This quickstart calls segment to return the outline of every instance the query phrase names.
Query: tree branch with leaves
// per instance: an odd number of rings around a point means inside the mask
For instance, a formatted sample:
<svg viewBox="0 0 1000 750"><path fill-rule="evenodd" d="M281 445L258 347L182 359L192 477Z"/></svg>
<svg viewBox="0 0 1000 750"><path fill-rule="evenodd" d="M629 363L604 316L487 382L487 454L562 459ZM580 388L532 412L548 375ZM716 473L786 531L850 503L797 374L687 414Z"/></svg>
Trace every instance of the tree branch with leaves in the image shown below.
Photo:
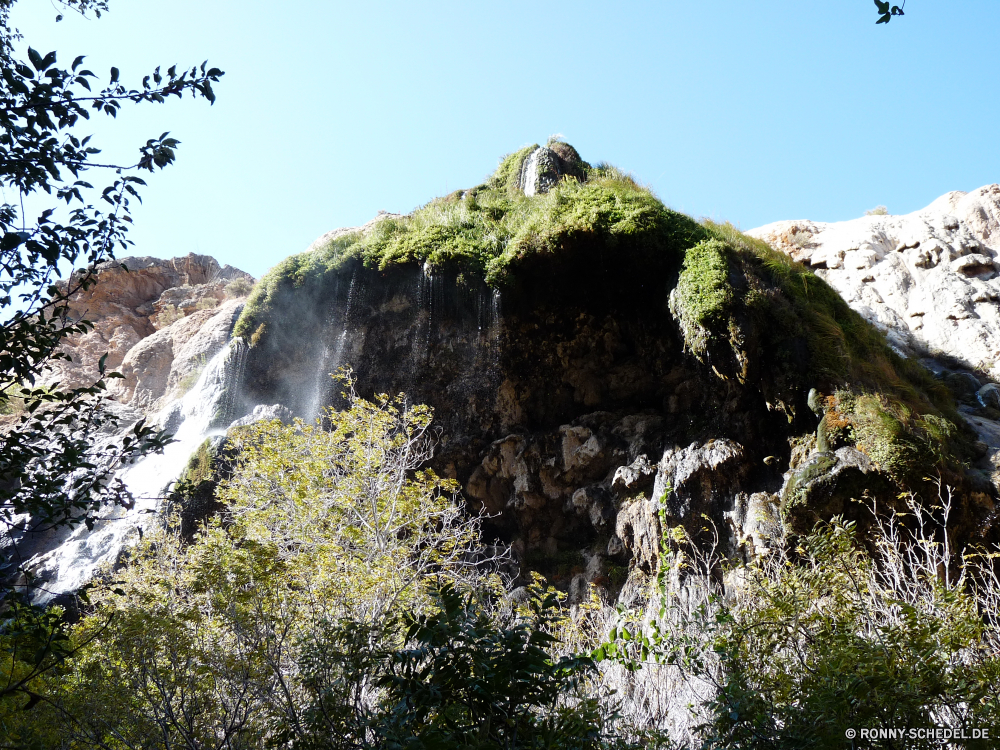
<svg viewBox="0 0 1000 750"><path fill-rule="evenodd" d="M875 24L888 23L893 16L900 16L904 15L905 0L902 5L890 5L890 2L883 2L880 0L874 0L879 17Z"/></svg>
<svg viewBox="0 0 1000 750"><path fill-rule="evenodd" d="M92 323L70 318L69 299L96 283L97 268L131 245L126 234L132 222L130 203L146 183L138 174L160 170L173 162L179 141L166 132L139 145L135 160L122 164L100 160L100 150L83 129L94 115L115 117L125 104L158 104L185 94L215 102L214 88L224 72L205 63L178 71L176 66L157 68L132 88L124 86L119 69L112 66L105 85L95 92L98 75L84 66L85 56L77 56L67 68L60 65L56 51L43 54L28 46L23 56L16 51L24 39L8 20L14 0L0 0L0 253L0 401L16 395L23 408L6 419L0 431L0 613L0 651L11 658L0 666L0 697L15 692L31 698L31 682L64 660L62 621L30 603L45 583L34 580L19 553L19 544L30 534L84 523L91 528L108 505L131 506L132 498L115 475L120 467L146 453L161 449L169 438L140 421L128 428L105 405L108 379L121 376L106 370L106 356L100 359L98 380L78 388L34 387L53 361L69 359L59 348L67 337L91 331ZM64 0L61 8L99 17L107 8L107 0ZM51 203L33 216L26 210L41 200ZM25 660L26 641L42 644ZM118 437L97 441L98 433Z"/></svg>

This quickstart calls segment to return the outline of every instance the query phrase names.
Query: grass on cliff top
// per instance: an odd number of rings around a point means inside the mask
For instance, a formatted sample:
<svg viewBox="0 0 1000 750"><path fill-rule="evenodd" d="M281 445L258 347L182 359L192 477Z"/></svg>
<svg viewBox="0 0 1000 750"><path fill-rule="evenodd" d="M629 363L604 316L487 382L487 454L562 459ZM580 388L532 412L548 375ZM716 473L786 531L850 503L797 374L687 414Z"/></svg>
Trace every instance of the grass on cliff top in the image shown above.
<svg viewBox="0 0 1000 750"><path fill-rule="evenodd" d="M584 181L567 176L548 192L528 198L517 188L523 162L534 145L504 157L495 173L484 184L434 200L403 217L386 217L364 233L360 231L336 238L320 249L288 258L266 274L254 288L234 333L249 337L265 323L282 292L318 285L352 260L380 270L393 266L420 263L435 269L451 268L483 280L491 286L502 286L514 279L520 262L541 254L570 254L582 244L622 250L619 261L633 263L638 269L669 254L678 266L684 250L706 236L705 230L689 217L666 208L651 191L612 166L581 164Z"/></svg>
<svg viewBox="0 0 1000 750"><path fill-rule="evenodd" d="M614 168L602 166L592 169L584 183L568 177L547 193L529 198L507 187L519 169L507 166L520 155L516 154L502 163L497 175L487 183L464 193L437 199L407 216L380 221L367 236L355 236L353 241L333 248L333 261L354 257L362 259L367 266L381 269L398 264L425 262L433 268L454 267L478 274L490 285L503 285L519 261L538 253L553 253L586 236L612 247L624 243L657 244L679 222L681 231L697 231L695 222L668 209L647 189Z"/></svg>

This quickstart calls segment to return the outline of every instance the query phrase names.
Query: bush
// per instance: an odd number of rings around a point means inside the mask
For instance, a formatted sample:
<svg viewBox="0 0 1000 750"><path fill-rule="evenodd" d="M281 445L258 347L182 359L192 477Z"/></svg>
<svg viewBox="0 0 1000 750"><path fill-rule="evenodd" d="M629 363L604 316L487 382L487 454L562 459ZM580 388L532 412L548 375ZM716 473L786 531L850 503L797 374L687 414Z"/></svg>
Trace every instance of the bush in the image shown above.
<svg viewBox="0 0 1000 750"><path fill-rule="evenodd" d="M408 748L415 750L438 748L489 750L594 748L605 747L614 739L604 731L611 717L602 714L597 700L577 697L579 685L594 669L590 658L583 656L552 657L551 651L557 640L551 631L562 615L554 594L533 598L526 612L499 614L447 583L431 591L435 606L426 614L404 616L405 648L381 652L371 649L373 631L357 622L343 622L312 644L303 663L312 701L303 713L309 724L307 736L294 746ZM365 707L357 696L376 685L382 691L376 707Z"/></svg>
<svg viewBox="0 0 1000 750"><path fill-rule="evenodd" d="M161 329L167 327L173 323L185 317L184 313L172 304L166 304L161 309L151 320L156 329Z"/></svg>
<svg viewBox="0 0 1000 750"><path fill-rule="evenodd" d="M249 280L243 277L239 277L231 280L225 285L224 289L227 298L233 299L247 296L253 288L253 283Z"/></svg>
<svg viewBox="0 0 1000 750"><path fill-rule="evenodd" d="M398 619L403 612L424 613L433 603L432 588L451 580L461 589L479 580L480 552L477 519L466 516L455 501L455 483L420 468L431 454L430 409L404 406L403 396L366 402L348 390L348 408L325 415L329 430L306 424L257 423L230 434L230 446L238 452L231 479L221 483L216 495L229 505L224 519L214 519L188 543L169 528L148 528L121 568L91 590L92 609L71 631L72 647L81 647L62 670L30 685L44 700L26 714L23 698L0 701L0 734L35 740L50 732L78 748L214 746L210 738L239 736L238 748L262 748L283 733L302 741L300 715L310 701L309 662L316 643L328 643L332 623L357 622L356 630L378 635L372 653L389 653L403 645L405 632ZM189 468L189 480L211 468L207 444ZM364 706L375 708L378 693L365 695Z"/></svg>
<svg viewBox="0 0 1000 750"><path fill-rule="evenodd" d="M818 527L787 555L775 553L733 573L729 589L707 597L688 611L664 583L672 574L661 574L661 611L643 627L622 624L599 654L642 670L649 661L670 664L709 691L699 711L698 742L703 748L789 749L845 747L845 730L878 727L904 730L939 727L961 730L995 727L1000 718L1000 639L997 579L990 560L978 557L954 558L946 541L950 496L938 510L946 522L942 529L910 498L910 513L877 522L877 536L867 542L876 553L873 558L856 537L855 525L837 520ZM702 567L681 589L711 589L712 571ZM672 573L698 571L684 555L677 556ZM938 747L934 742L907 742L906 747ZM970 742L967 747L991 747L990 741ZM864 747L904 747L875 741Z"/></svg>

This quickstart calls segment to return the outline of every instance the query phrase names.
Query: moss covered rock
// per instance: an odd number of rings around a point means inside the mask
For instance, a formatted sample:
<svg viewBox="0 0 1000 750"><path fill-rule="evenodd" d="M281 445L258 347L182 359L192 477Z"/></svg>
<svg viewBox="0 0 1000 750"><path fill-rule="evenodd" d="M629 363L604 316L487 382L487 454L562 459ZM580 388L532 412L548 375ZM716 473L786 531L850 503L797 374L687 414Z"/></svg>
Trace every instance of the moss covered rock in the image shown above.
<svg viewBox="0 0 1000 750"><path fill-rule="evenodd" d="M306 416L317 406L337 401L326 373L343 364L354 366L361 394L405 391L413 400L434 406L443 437L437 460L440 472L460 479L470 497L499 515L493 523L499 535L560 549L579 535L565 518L576 488L568 469L549 477L563 459L542 447L523 482L507 482L488 465L489 447L515 434L518 444L547 446L564 427L601 414L611 423L651 414L665 425L653 457L671 445L705 444L722 439L742 447L735 475L746 479L739 496L778 497L793 442L821 431L830 454L846 449L864 462L817 458L793 477L783 501L787 519L826 517L868 488L885 497L927 489L926 476L937 475L962 488L968 442L950 392L917 364L896 355L882 336L807 268L727 225L696 221L671 210L632 178L607 165L589 166L570 145L552 141L534 163L560 175L546 190L524 195L526 164L540 147L530 146L504 158L495 173L478 186L434 200L405 216L385 216L361 229L333 234L312 251L284 260L258 283L235 330L251 342L246 383L249 398L260 403L281 403ZM615 468L636 461L639 455L626 451L587 484L611 484ZM724 520L739 503L728 489L715 498L714 516ZM811 388L822 407L818 418L806 402Z"/></svg>

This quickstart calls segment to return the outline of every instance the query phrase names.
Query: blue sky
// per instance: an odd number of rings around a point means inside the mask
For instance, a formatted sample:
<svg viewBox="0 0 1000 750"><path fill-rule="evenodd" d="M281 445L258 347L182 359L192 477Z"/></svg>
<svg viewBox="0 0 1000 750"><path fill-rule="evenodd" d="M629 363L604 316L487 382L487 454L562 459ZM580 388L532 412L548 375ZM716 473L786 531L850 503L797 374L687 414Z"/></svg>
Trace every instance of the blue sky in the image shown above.
<svg viewBox="0 0 1000 750"><path fill-rule="evenodd" d="M167 129L182 142L177 164L150 178L132 235L135 254L170 257L198 251L258 275L331 228L361 224L381 210L405 212L437 196L482 181L503 154L559 132L591 162L606 161L632 172L672 208L749 228L780 219L844 220L882 203L894 214L919 209L944 192L1000 182L1000 78L997 57L1000 5L996 0L910 0L904 17L878 27L871 0L597 2L367 2L175 0L111 0L111 12L98 21L69 15L59 24L51 0L19 0L12 21L38 51L57 50L64 64L80 53L99 76L116 64L125 82L137 84L154 66L208 62L225 70L215 107L191 99L133 109L114 122L91 121L104 154L134 162L137 145Z"/></svg>

